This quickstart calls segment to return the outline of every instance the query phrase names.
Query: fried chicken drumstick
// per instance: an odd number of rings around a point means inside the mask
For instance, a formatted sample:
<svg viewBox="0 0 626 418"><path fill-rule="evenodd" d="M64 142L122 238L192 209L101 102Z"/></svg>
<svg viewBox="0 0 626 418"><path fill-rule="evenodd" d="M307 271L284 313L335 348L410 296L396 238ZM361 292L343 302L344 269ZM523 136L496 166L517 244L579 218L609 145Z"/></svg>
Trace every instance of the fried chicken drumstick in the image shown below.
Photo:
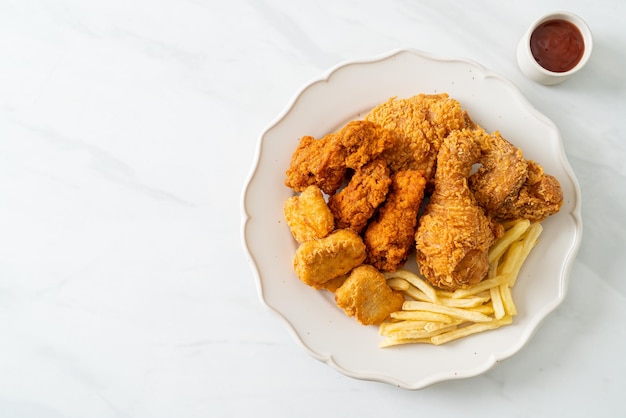
<svg viewBox="0 0 626 418"><path fill-rule="evenodd" d="M474 131L468 129L453 132L445 138L438 153L437 166L434 182L435 188L423 215L420 219L416 237L416 259L421 272L433 285L451 291L477 283L485 277L488 271L488 250L492 243L503 234L503 228L485 215L484 211L478 204L468 186L468 180L473 164L480 158L480 147L476 140Z"/></svg>

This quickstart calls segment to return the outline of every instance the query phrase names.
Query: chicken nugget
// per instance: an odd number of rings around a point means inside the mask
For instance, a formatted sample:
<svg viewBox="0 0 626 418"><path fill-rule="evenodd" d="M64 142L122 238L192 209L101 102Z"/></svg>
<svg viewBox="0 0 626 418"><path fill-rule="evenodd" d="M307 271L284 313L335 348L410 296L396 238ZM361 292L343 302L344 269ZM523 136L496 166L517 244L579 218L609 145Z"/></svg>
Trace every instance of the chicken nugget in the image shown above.
<svg viewBox="0 0 626 418"><path fill-rule="evenodd" d="M284 207L284 215L288 225L295 239L300 243L312 240L326 237L334 228L334 218L329 208L319 187L312 185L306 188L300 195L292 197L286 200Z"/></svg>
<svg viewBox="0 0 626 418"><path fill-rule="evenodd" d="M347 273L364 261L366 256L365 247L361 237L353 231L348 229L341 229L335 231L324 238L305 242L298 247L293 262L295 273L302 282L317 289L322 288L324 283Z"/></svg>
<svg viewBox="0 0 626 418"><path fill-rule="evenodd" d="M364 234L364 240L367 250L367 263L372 265L382 271L394 272L405 263L414 246L418 219L418 213L423 199L426 179L422 171L408 170L403 170L393 174L391 188L386 201L380 209L378 215L367 227Z"/></svg>
<svg viewBox="0 0 626 418"><path fill-rule="evenodd" d="M391 181L388 167L384 159L379 158L364 166L361 170L356 171L346 186L336 194L330 197L328 204L330 209L333 214L337 228L349 228L360 234L369 220L374 214L379 205L385 200Z"/></svg>
<svg viewBox="0 0 626 418"><path fill-rule="evenodd" d="M352 271L345 281L335 292L335 300L337 305L349 316L353 317L360 323L364 325L378 325L388 318L391 313L400 310L404 301L403 295L399 292L392 290L387 283L384 275L371 265L363 264Z"/></svg>

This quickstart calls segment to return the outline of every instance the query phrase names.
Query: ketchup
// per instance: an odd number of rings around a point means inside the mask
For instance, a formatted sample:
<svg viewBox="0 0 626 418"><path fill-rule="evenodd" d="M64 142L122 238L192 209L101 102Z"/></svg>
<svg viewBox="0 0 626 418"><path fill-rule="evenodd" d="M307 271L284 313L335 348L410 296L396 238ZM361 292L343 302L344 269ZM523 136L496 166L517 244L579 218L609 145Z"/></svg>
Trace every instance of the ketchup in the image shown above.
<svg viewBox="0 0 626 418"><path fill-rule="evenodd" d="M533 32L530 39L530 46L534 59L544 68L553 72L566 72L575 67L582 57L585 48L583 37L579 29L573 24L564 20L549 20L539 25Z"/></svg>

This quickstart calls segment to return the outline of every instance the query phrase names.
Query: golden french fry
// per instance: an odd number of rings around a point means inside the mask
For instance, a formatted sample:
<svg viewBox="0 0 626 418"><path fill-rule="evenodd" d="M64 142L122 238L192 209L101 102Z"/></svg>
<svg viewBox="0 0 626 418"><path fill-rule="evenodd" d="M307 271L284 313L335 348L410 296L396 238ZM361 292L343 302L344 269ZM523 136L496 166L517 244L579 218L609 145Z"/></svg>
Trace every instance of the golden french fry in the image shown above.
<svg viewBox="0 0 626 418"><path fill-rule="evenodd" d="M522 219L515 222L505 233L505 234L494 243L489 250L489 264L500 258L511 244L517 240L526 232L530 225L530 221L526 219Z"/></svg>
<svg viewBox="0 0 626 418"><path fill-rule="evenodd" d="M424 327L429 321L415 320L405 320L407 321L393 322L385 322L380 325L378 334L388 336L392 334L404 331L408 331L424 329Z"/></svg>
<svg viewBox="0 0 626 418"><path fill-rule="evenodd" d="M517 310L513 300L510 288L507 284L504 284L499 287L499 293L500 293L504 309L508 315L513 316L517 315Z"/></svg>
<svg viewBox="0 0 626 418"><path fill-rule="evenodd" d="M495 287L490 289L491 300L493 308L494 315L496 319L500 319L505 316L506 313L504 307L499 287Z"/></svg>
<svg viewBox="0 0 626 418"><path fill-rule="evenodd" d="M476 323L434 336L430 338L431 342L436 345L439 345L464 337L481 332L501 327L512 323L512 317L506 316L501 319L493 320L489 322Z"/></svg>
<svg viewBox="0 0 626 418"><path fill-rule="evenodd" d="M454 293L453 298L463 298L474 295L489 289L493 287L496 287L503 283L508 283L509 279L507 275L503 274L500 274L492 278L484 280L473 286L469 288L456 290Z"/></svg>
<svg viewBox="0 0 626 418"><path fill-rule="evenodd" d="M389 314L392 319L409 321L407 320L418 321L435 321L445 323L451 323L452 319L450 316L438 313L433 312L419 311L400 311Z"/></svg>
<svg viewBox="0 0 626 418"><path fill-rule="evenodd" d="M403 293L411 298L415 300L422 301L430 302L433 300L432 299L419 289L409 284L409 286Z"/></svg>
<svg viewBox="0 0 626 418"><path fill-rule="evenodd" d="M455 324L453 325L449 325L432 331L428 331L424 329L407 330L399 331L387 336L398 339L417 339L428 338L457 329L457 325Z"/></svg>
<svg viewBox="0 0 626 418"><path fill-rule="evenodd" d="M540 224L535 223L528 228L527 232L523 235L521 239L513 243L504 255L503 260L499 269L499 273L509 275L509 286L513 287L522 266L532 249L536 244L542 229Z"/></svg>
<svg viewBox="0 0 626 418"><path fill-rule="evenodd" d="M405 301L402 308L403 310L416 311L427 311L445 314L450 316L472 322L487 322L491 320L490 317L479 312L463 309L445 306L429 302L413 301Z"/></svg>
<svg viewBox="0 0 626 418"><path fill-rule="evenodd" d="M388 337L384 338L379 344L379 348L385 348L399 345L408 344L426 343L431 344L430 338L415 338L399 339Z"/></svg>
<svg viewBox="0 0 626 418"><path fill-rule="evenodd" d="M494 314L494 309L492 305L493 304L485 304L483 305L471 308L466 309L470 311L482 313L486 315L490 315Z"/></svg>
<svg viewBox="0 0 626 418"><path fill-rule="evenodd" d="M442 298L438 301L444 306L454 307L461 308L469 308L479 306L489 301L490 296L488 292L486 296L475 296L463 298Z"/></svg>
<svg viewBox="0 0 626 418"><path fill-rule="evenodd" d="M462 320L458 320L454 322L449 324L438 322L428 322L424 325L423 329L430 332L434 332L436 331L445 329L448 330L451 326L460 325L464 323L464 321Z"/></svg>
<svg viewBox="0 0 626 418"><path fill-rule="evenodd" d="M403 291L407 290L410 286L410 284L406 281L403 279L394 277L387 280L387 284L393 289L399 291Z"/></svg>
<svg viewBox="0 0 626 418"><path fill-rule="evenodd" d="M434 302L438 300L438 298L435 289L427 280L408 270L401 269L391 273L385 273L386 278L402 278L425 294L429 301Z"/></svg>

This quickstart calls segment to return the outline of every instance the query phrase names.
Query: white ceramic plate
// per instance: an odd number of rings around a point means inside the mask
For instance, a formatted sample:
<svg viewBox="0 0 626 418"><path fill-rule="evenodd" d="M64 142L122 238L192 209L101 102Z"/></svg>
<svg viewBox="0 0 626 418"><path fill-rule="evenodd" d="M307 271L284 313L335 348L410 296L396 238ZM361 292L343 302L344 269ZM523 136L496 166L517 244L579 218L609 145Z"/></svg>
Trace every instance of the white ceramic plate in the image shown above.
<svg viewBox="0 0 626 418"><path fill-rule="evenodd" d="M351 377L385 382L411 389L418 389L439 381L474 376L487 370L497 362L515 354L530 339L544 318L562 302L566 294L569 273L581 240L580 194L578 184L564 153L559 133L553 123L537 111L510 82L471 61L437 57L410 50L397 50L375 58L338 65L302 89L279 117L260 136L255 161L242 196L242 240L255 276L262 301L282 318L298 342L313 356ZM476 335L441 346L411 345L380 349L378 327L364 327L338 309L329 293L316 291L300 282L293 272L292 259L297 247L283 218L283 203L293 192L284 186L285 172L300 138L305 135L320 137L339 128L350 120L363 117L371 108L393 96L404 98L420 93L435 93L446 92L461 103L475 121L490 131L499 130L503 136L522 149L526 158L535 160L560 181L565 199L562 211L543 222L544 229L539 243L524 266L513 292L519 313L510 326Z"/></svg>

